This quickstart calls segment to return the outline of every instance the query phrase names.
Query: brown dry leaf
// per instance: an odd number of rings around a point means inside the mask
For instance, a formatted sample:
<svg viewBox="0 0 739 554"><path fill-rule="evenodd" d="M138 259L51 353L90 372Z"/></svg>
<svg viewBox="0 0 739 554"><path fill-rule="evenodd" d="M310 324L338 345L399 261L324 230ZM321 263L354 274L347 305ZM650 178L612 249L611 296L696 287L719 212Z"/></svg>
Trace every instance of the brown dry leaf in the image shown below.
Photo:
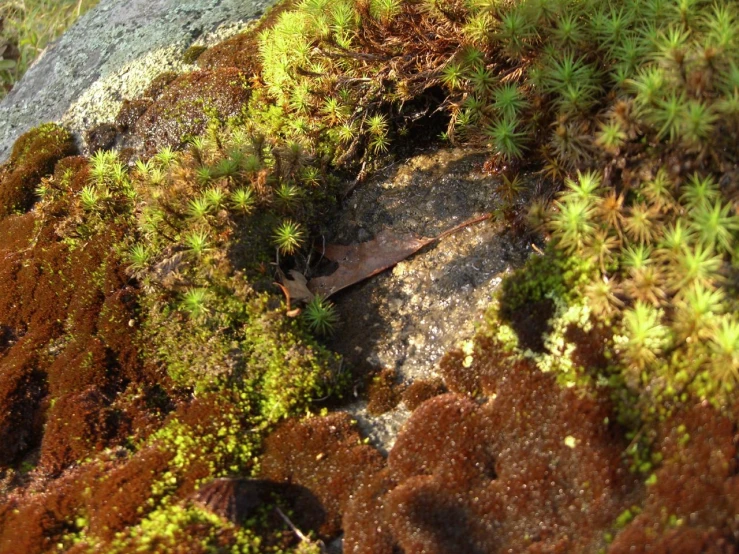
<svg viewBox="0 0 739 554"><path fill-rule="evenodd" d="M289 317L297 317L301 311L299 308L291 309L291 300L298 302L310 302L314 296L307 286L307 280L305 276L296 270L290 270L289 274L292 278L287 278L280 270L279 275L281 282L274 283L283 291L285 296Z"/></svg>
<svg viewBox="0 0 739 554"><path fill-rule="evenodd" d="M289 291L291 299L298 302L309 302L313 299L314 295L309 289L307 285L307 280L305 276L299 272L293 269L293 270L288 271L290 278L283 278L282 283Z"/></svg>
<svg viewBox="0 0 739 554"><path fill-rule="evenodd" d="M374 239L363 243L347 245L327 245L324 253L325 257L339 264L339 268L330 275L311 279L308 285L310 291L325 298L347 287L379 273L401 261L437 239L417 236L412 234L396 235L388 230L380 232Z"/></svg>
<svg viewBox="0 0 739 554"><path fill-rule="evenodd" d="M377 274L393 266L428 245L473 224L489 219L493 215L488 213L470 219L445 231L433 238L422 237L412 234L397 235L388 230L383 230L373 239L363 243L347 245L327 245L323 254L327 258L339 264L338 269L328 276L317 277L308 281L308 289L314 294L326 298L345 288Z"/></svg>

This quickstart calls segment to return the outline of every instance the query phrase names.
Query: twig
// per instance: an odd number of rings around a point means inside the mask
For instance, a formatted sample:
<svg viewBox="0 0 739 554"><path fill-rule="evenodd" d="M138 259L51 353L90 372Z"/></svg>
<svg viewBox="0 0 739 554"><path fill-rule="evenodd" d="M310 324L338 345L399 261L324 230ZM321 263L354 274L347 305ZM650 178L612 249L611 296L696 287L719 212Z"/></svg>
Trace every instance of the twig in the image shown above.
<svg viewBox="0 0 739 554"><path fill-rule="evenodd" d="M434 238L435 241L438 241L447 236L467 227L486 220L491 219L493 213L488 213L481 216L475 217L464 222L454 227L443 232Z"/></svg>
<svg viewBox="0 0 739 554"><path fill-rule="evenodd" d="M365 175L366 159L362 164L361 168L355 179L349 187L344 191L343 196L345 198L349 196L357 186L363 179Z"/></svg>
<svg viewBox="0 0 739 554"><path fill-rule="evenodd" d="M306 542L312 544L318 545L322 553L326 553L326 549L322 541L313 541L299 530L290 520L280 509L279 507L274 507L277 512L297 537L299 538L301 542Z"/></svg>

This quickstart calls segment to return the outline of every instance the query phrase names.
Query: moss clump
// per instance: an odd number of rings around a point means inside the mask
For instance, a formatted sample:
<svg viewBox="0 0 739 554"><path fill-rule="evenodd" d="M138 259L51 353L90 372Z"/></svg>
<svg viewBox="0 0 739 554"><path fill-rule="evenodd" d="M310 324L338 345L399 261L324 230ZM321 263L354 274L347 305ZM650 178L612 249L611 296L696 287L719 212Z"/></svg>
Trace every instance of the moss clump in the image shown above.
<svg viewBox="0 0 739 554"><path fill-rule="evenodd" d="M437 378L432 380L416 380L403 392L402 399L408 410L413 411L425 401L444 393L446 389L442 380Z"/></svg>
<svg viewBox="0 0 739 554"><path fill-rule="evenodd" d="M605 546L603 532L611 529L613 519L638 496L638 484L620 458L625 438L602 421L609 408L604 396L583 400L557 386L552 378L525 364L505 364L488 340L477 347L479 355L473 369L486 377L483 387L484 394L498 393L496 399L480 403L459 394L446 394L432 398L417 408L403 429L389 455L386 469L365 480L354 494L344 518L345 546L355 552L391 552L395 549L432 552L496 552L559 548L575 551L593 551ZM579 514L566 516L554 506L578 506L572 511L589 513L586 523ZM537 534L542 525L547 529L546 535Z"/></svg>
<svg viewBox="0 0 739 554"><path fill-rule="evenodd" d="M0 170L0 218L15 212L29 210L35 200L35 188L43 177L52 173L55 163L65 156L73 155L77 149L70 134L63 128L55 124L46 124L29 131L23 135L16 141L9 160Z"/></svg>
<svg viewBox="0 0 739 554"><path fill-rule="evenodd" d="M373 415L379 415L388 412L400 404L403 388L397 381L397 374L395 370L391 368L385 368L372 378L368 388L368 403L367 408L369 413Z"/></svg>
<svg viewBox="0 0 739 554"><path fill-rule="evenodd" d="M163 91L137 120L132 125L130 116L118 118L126 121L130 129L144 140L146 150L151 155L164 146L177 147L183 145L187 138L196 136L203 133L209 119L216 118L225 121L241 114L241 109L249 97L249 90L244 73L234 68L223 68L214 70L200 71L182 75L167 84Z"/></svg>
<svg viewBox="0 0 739 554"><path fill-rule="evenodd" d="M296 486L293 495L296 523L300 528L317 531L322 538L331 538L341 531L341 518L358 484L379 470L384 462L381 455L372 446L364 445L353 421L347 414L337 413L322 417L312 417L301 420L294 419L285 422L266 438L259 476L278 483L289 483Z"/></svg>
<svg viewBox="0 0 739 554"><path fill-rule="evenodd" d="M186 50L183 55L183 61L188 64L195 63L202 53L207 50L207 47L200 45L193 45Z"/></svg>

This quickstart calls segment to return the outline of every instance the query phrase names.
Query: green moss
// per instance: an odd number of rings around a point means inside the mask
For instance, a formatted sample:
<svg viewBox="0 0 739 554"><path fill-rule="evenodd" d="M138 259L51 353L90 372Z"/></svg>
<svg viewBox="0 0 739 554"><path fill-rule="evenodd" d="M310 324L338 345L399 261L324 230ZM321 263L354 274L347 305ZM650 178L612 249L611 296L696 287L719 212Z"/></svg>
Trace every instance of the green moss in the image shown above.
<svg viewBox="0 0 739 554"><path fill-rule="evenodd" d="M207 50L207 47L200 45L193 45L186 50L183 55L183 61L188 64L195 63L202 53Z"/></svg>

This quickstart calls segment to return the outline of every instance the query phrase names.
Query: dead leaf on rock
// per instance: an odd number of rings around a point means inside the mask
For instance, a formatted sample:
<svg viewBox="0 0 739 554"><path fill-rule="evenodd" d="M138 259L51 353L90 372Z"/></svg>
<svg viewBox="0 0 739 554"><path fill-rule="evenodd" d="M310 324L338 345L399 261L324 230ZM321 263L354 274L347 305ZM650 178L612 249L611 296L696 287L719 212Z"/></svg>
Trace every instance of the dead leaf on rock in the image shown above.
<svg viewBox="0 0 739 554"><path fill-rule="evenodd" d="M466 221L432 238L418 236L410 233L398 235L389 230L383 230L373 239L366 242L347 245L326 245L323 255L340 266L330 275L313 278L308 283L308 289L314 294L326 298L345 288L377 274L397 264L426 246L465 227L490 218L492 214L486 214Z"/></svg>
<svg viewBox="0 0 739 554"><path fill-rule="evenodd" d="M366 242L346 246L340 245L327 245L324 253L325 257L339 264L339 268L330 275L311 279L308 286L312 292L325 298L347 287L388 269L437 239L433 238L419 237L411 234L395 235L392 231L386 230L381 232L373 239Z"/></svg>
<svg viewBox="0 0 739 554"><path fill-rule="evenodd" d="M305 276L299 272L293 269L288 272L291 278L287 278L280 270L279 274L281 282L275 283L283 292L286 298L286 303L289 317L297 317L301 311L298 307L294 310L291 309L291 301L308 303L313 299L314 295L307 287L307 280Z"/></svg>

